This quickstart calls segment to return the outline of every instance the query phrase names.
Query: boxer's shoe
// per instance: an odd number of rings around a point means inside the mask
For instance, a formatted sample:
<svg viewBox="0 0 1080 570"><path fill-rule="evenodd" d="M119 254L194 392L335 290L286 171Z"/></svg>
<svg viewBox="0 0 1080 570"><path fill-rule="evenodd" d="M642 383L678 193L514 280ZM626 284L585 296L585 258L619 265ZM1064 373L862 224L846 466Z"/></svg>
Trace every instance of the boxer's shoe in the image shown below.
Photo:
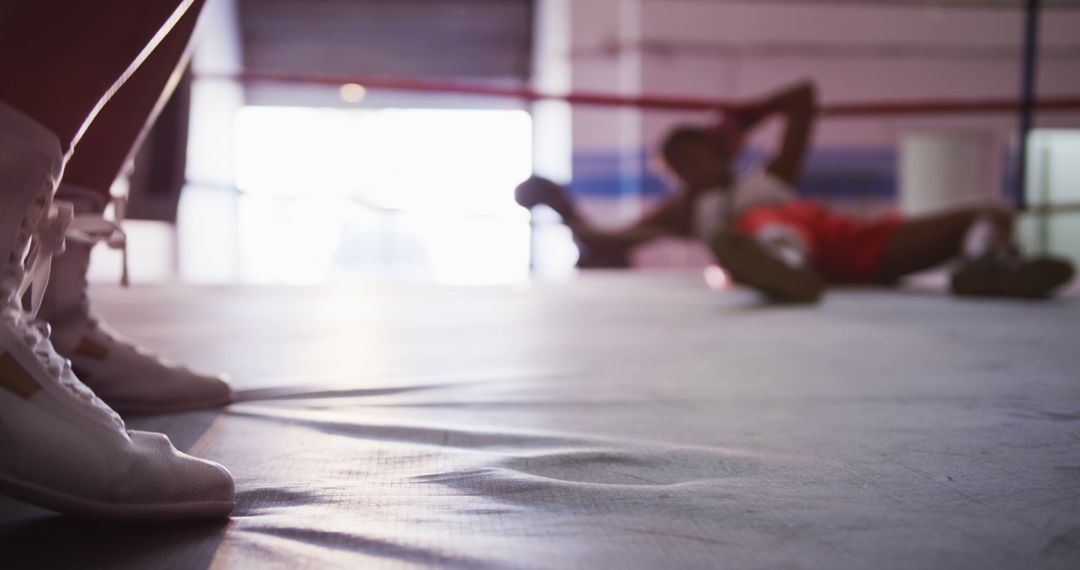
<svg viewBox="0 0 1080 570"><path fill-rule="evenodd" d="M1007 297L1036 299L1048 297L1056 290L1070 281L1075 273L1072 263L1064 259L1046 256L1026 258L1018 255L994 255L975 260L966 261L951 275L951 291L958 296Z"/></svg>
<svg viewBox="0 0 1080 570"><path fill-rule="evenodd" d="M101 206L92 202L101 199L94 193L85 193L62 185L58 195L71 200L76 214L74 231L69 231L64 253L53 257L50 283L41 306L40 316L52 326L52 342L58 352L69 359L77 376L111 407L120 413L167 413L224 406L233 401L234 394L224 376L202 374L169 362L125 339L101 322L89 303L87 276L91 250L95 242L107 240L119 230L92 212L101 212Z"/></svg>
<svg viewBox="0 0 1080 570"><path fill-rule="evenodd" d="M60 513L87 517L132 520L170 520L225 517L233 510L234 488L232 477L223 466L178 452L165 435L127 430L122 420L77 379L68 362L55 352L48 339L48 324L29 321L20 308L7 306L0 315L0 493Z"/></svg>
<svg viewBox="0 0 1080 570"><path fill-rule="evenodd" d="M226 516L233 508L234 486L231 475L222 466L179 453L164 435L127 430L122 420L86 387L51 345L48 325L34 319L21 307L25 294L37 308L49 278L50 257L64 250L64 236L73 217L72 209L54 204L51 198L64 163L60 143L49 130L15 109L0 103L0 222L0 493L65 514L124 519L177 519Z"/></svg>
<svg viewBox="0 0 1080 570"><path fill-rule="evenodd" d="M804 261L795 260L767 246L754 237L732 232L720 232L712 239L710 246L718 262L734 281L755 288L774 300L792 303L814 303L820 299L824 290L824 282L814 269Z"/></svg>

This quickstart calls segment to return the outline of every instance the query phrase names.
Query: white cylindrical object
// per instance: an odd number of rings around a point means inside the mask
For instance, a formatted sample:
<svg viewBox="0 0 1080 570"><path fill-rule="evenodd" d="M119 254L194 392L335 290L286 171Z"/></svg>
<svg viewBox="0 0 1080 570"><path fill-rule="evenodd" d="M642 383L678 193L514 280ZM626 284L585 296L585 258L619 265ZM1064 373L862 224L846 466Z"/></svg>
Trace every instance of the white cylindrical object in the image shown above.
<svg viewBox="0 0 1080 570"><path fill-rule="evenodd" d="M990 133L978 131L920 131L905 133L902 137L900 148L899 196L901 209L908 214L919 214L971 200L1000 197L1001 168L994 136Z"/></svg>

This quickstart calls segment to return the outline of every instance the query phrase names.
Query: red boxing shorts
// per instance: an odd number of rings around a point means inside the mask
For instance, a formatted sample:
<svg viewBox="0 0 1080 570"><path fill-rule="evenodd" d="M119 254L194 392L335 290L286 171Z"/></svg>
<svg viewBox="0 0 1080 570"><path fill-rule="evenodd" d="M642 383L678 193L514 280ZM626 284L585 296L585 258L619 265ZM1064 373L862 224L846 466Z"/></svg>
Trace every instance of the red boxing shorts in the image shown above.
<svg viewBox="0 0 1080 570"><path fill-rule="evenodd" d="M891 215L872 221L864 221L833 212L811 201L799 200L784 204L752 207L736 219L735 230L752 236L770 225L778 224L790 228L801 236L809 249L809 254L814 265L826 280L834 282L863 283L881 281L878 269L885 247L902 220L898 215Z"/></svg>

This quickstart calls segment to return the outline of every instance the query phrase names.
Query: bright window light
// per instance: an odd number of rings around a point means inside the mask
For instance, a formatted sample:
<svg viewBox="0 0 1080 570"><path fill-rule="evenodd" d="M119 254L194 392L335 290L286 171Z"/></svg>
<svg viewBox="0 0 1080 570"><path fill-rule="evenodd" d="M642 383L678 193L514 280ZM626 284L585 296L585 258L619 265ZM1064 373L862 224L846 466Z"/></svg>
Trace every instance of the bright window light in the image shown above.
<svg viewBox="0 0 1080 570"><path fill-rule="evenodd" d="M242 196L239 209L240 256L245 280L257 282L311 283L354 274L425 275L450 284L506 283L528 277L529 239L528 215L513 202L513 187L531 173L531 118L523 110L327 109L284 107L244 107L237 116L236 177Z"/></svg>

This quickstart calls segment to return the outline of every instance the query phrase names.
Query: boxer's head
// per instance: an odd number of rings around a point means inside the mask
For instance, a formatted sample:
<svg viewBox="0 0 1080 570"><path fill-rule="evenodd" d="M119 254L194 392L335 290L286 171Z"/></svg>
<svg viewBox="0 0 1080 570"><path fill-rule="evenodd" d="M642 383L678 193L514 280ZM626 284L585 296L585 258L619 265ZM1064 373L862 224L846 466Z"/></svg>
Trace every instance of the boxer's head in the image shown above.
<svg viewBox="0 0 1080 570"><path fill-rule="evenodd" d="M719 129L704 129L694 126L680 126L669 132L662 145L661 150L665 164L682 182L688 190L693 191L711 187L729 185L731 180L731 163L733 159L736 142L728 131Z"/></svg>

